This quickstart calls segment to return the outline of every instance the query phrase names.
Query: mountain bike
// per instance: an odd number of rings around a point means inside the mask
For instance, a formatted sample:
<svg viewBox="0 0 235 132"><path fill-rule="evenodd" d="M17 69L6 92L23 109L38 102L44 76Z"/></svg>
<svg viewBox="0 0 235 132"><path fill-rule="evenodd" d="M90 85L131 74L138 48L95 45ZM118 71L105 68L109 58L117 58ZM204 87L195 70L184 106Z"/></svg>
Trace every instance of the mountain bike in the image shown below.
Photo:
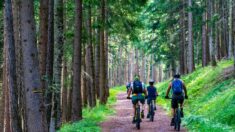
<svg viewBox="0 0 235 132"><path fill-rule="evenodd" d="M140 129L141 117L140 107L140 103L139 102L141 101L138 101L136 105L135 117L134 115L135 119L136 128L139 129ZM127 98L130 99L132 98Z"/></svg>
<svg viewBox="0 0 235 132"><path fill-rule="evenodd" d="M180 127L182 126L180 126L181 122L181 108L180 110L179 105L178 106L175 110L174 121L174 129L178 131L180 131ZM171 99L173 98L169 98L167 99ZM178 103L179 104L179 100Z"/></svg>
<svg viewBox="0 0 235 132"><path fill-rule="evenodd" d="M154 121L155 109L155 100L152 99L150 102L150 107L149 112L150 116L149 114L150 121L154 122L152 121Z"/></svg>

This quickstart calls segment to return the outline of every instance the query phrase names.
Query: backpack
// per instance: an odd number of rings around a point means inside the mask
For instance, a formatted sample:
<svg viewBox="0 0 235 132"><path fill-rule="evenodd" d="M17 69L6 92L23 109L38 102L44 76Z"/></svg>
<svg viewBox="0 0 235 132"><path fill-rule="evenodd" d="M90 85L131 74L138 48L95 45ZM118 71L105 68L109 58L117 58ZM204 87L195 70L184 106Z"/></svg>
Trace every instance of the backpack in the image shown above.
<svg viewBox="0 0 235 132"><path fill-rule="evenodd" d="M183 90L183 84L181 80L177 79L172 82L172 86L173 94L180 95L178 94L182 94Z"/></svg>
<svg viewBox="0 0 235 132"><path fill-rule="evenodd" d="M134 81L133 84L133 93L139 94L137 93L143 93L143 89L142 82L140 81Z"/></svg>

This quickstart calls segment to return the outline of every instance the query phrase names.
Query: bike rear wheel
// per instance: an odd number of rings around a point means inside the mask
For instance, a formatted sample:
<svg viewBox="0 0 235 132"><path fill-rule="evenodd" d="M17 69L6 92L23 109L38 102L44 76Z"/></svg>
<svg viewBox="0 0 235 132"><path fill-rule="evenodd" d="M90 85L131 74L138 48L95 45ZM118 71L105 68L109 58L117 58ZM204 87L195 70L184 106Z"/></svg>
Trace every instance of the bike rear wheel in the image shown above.
<svg viewBox="0 0 235 132"><path fill-rule="evenodd" d="M175 130L180 131L181 117L180 110L179 107L176 111L175 120Z"/></svg>
<svg viewBox="0 0 235 132"><path fill-rule="evenodd" d="M140 124L141 120L140 115L140 106L138 105L136 109L137 118L136 121L136 128L139 129L140 129Z"/></svg>

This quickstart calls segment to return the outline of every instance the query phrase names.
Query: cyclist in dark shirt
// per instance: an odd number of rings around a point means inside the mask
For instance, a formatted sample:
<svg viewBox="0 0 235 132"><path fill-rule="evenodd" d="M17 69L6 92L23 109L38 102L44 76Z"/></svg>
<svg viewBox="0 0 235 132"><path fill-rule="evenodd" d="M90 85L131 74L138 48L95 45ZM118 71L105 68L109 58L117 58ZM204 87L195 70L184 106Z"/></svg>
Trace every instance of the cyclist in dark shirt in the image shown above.
<svg viewBox="0 0 235 132"><path fill-rule="evenodd" d="M177 75L174 75L174 79L173 80L168 87L165 98L169 98L169 93L171 89L172 91L172 99L171 103L172 111L172 117L171 126L174 126L174 121L175 109L178 108L178 102L180 103L181 113L181 117L183 117L183 107L184 99L188 99L186 86L185 86L184 82L180 79L180 75L179 74L175 74Z"/></svg>
<svg viewBox="0 0 235 132"><path fill-rule="evenodd" d="M148 118L150 117L150 112L149 114L150 110L150 103L153 99L156 104L156 98L158 95L156 87L154 85L154 80L150 80L149 82L149 86L147 88L148 97L147 95L148 99L147 97L148 111L147 119ZM154 109L156 110L156 106Z"/></svg>

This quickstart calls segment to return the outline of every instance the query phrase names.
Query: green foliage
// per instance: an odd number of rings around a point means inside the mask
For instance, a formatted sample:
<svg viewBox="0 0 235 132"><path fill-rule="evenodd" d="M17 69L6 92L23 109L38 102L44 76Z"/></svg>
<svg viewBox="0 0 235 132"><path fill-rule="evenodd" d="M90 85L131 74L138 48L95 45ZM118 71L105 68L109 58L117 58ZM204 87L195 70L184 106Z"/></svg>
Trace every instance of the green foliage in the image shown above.
<svg viewBox="0 0 235 132"><path fill-rule="evenodd" d="M218 63L218 67L211 67L211 66L203 68L199 67L196 71L191 74L182 77L182 79L186 84L188 91L189 100L186 100L185 109L186 116L184 120L184 125L191 131L211 131L216 132L227 131L231 131L235 129L235 102L234 104L235 96L235 82L233 78L229 79L224 77L224 69L225 69L233 65L233 60L223 61ZM169 83L168 81L158 84L158 90L160 93L160 95L165 95L166 90ZM160 98L159 103L169 110L170 102Z"/></svg>
<svg viewBox="0 0 235 132"><path fill-rule="evenodd" d="M60 130L58 131L61 132L97 132L101 131L101 128L99 127L99 123L105 120L108 115L111 115L115 113L114 109L111 108L112 105L116 102L116 98L117 94L123 91L125 91L125 87L123 86L121 87L117 87L110 89L110 96L106 105L98 105L94 108L92 109L88 108L84 108L83 111L83 120L76 122L72 124L64 124ZM99 104L98 102L97 104Z"/></svg>

